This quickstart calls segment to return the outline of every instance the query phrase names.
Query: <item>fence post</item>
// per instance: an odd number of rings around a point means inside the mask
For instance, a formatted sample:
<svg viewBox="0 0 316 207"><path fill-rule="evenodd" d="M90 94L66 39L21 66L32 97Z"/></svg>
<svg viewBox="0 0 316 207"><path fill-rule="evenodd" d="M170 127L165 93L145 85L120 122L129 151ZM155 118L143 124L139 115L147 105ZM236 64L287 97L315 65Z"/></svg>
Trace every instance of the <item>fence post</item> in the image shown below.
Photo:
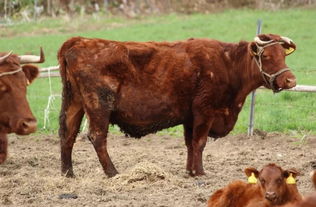
<svg viewBox="0 0 316 207"><path fill-rule="evenodd" d="M256 90L254 90L253 92L252 90L251 97L251 101L250 110L249 121L248 132L248 136L253 136L254 124L254 116L255 102ZM262 25L262 21L263 20L259 19L257 21L257 30L256 35L260 34L261 32Z"/></svg>

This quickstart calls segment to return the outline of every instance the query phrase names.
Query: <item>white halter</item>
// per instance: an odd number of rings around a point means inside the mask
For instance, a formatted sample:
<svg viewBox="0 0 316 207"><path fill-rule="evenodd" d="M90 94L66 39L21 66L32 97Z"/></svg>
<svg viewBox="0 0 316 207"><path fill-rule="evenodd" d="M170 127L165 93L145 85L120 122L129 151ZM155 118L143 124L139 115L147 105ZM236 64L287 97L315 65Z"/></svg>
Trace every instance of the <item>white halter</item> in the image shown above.
<svg viewBox="0 0 316 207"><path fill-rule="evenodd" d="M9 75L17 73L23 70L22 69L21 66L19 69L12 71L0 73L0 77L7 75Z"/></svg>

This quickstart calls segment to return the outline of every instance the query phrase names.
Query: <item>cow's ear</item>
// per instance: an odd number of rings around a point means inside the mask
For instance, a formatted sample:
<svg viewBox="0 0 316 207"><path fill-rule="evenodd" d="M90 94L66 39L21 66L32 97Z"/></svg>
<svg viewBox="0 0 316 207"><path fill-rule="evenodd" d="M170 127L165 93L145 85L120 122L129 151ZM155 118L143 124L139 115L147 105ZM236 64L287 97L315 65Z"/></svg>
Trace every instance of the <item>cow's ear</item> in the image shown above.
<svg viewBox="0 0 316 207"><path fill-rule="evenodd" d="M256 169L252 167L249 167L244 170L244 171L247 177L250 177L252 174L253 173L257 179L259 176L259 171Z"/></svg>
<svg viewBox="0 0 316 207"><path fill-rule="evenodd" d="M259 173L257 169L250 167L248 169L247 167L244 171L246 175L248 178L248 183L255 184L257 183L257 178L259 177Z"/></svg>
<svg viewBox="0 0 316 207"><path fill-rule="evenodd" d="M26 78L27 78L29 83L33 83L31 82L38 76L39 72L38 67L37 67L33 65L24 65L23 64L22 69L25 74Z"/></svg>
<svg viewBox="0 0 316 207"><path fill-rule="evenodd" d="M283 172L283 174L285 178L290 178L288 177L293 176L293 178L295 178L300 175L300 172L297 170L293 168L286 170Z"/></svg>
<svg viewBox="0 0 316 207"><path fill-rule="evenodd" d="M258 53L258 47L256 43L255 42L251 42L249 45L249 48L248 49L251 55L256 56Z"/></svg>
<svg viewBox="0 0 316 207"><path fill-rule="evenodd" d="M292 53L296 50L296 45L291 41L290 43L286 42L285 41L282 45L284 49L286 55L290 55Z"/></svg>

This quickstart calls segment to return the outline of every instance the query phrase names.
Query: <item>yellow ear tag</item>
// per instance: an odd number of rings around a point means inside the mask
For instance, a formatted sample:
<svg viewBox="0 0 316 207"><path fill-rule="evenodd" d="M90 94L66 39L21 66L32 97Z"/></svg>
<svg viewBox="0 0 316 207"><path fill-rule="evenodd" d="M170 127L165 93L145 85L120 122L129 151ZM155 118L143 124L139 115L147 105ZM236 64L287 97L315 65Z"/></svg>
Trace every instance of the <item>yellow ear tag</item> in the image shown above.
<svg viewBox="0 0 316 207"><path fill-rule="evenodd" d="M254 174L255 173L251 173L251 176L248 177L248 183L255 184L257 183L257 179Z"/></svg>
<svg viewBox="0 0 316 207"><path fill-rule="evenodd" d="M286 183L289 184L296 184L296 181L291 172L289 176L286 180Z"/></svg>
<svg viewBox="0 0 316 207"><path fill-rule="evenodd" d="M294 52L295 50L295 49L291 47L287 49L285 49L285 54L288 55Z"/></svg>

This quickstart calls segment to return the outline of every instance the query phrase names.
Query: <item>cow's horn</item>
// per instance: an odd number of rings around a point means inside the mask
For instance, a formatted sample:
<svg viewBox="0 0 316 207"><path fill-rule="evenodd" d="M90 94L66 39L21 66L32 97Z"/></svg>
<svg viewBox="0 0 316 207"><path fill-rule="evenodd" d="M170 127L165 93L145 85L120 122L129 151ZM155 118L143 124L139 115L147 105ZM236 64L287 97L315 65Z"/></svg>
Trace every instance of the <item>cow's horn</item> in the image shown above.
<svg viewBox="0 0 316 207"><path fill-rule="evenodd" d="M0 64L4 62L10 55L11 57L12 51L11 51L5 55L1 57L0 58Z"/></svg>
<svg viewBox="0 0 316 207"><path fill-rule="evenodd" d="M292 44L293 42L290 38L282 36L281 35L281 40L285 42L285 43Z"/></svg>
<svg viewBox="0 0 316 207"><path fill-rule="evenodd" d="M272 42L274 40L265 41L261 40L257 35L254 39L254 41L260 45L265 45Z"/></svg>
<svg viewBox="0 0 316 207"><path fill-rule="evenodd" d="M42 48L40 48L40 56L30 55L23 55L19 56L20 62L21 64L32 63L43 63L45 60L45 56Z"/></svg>

